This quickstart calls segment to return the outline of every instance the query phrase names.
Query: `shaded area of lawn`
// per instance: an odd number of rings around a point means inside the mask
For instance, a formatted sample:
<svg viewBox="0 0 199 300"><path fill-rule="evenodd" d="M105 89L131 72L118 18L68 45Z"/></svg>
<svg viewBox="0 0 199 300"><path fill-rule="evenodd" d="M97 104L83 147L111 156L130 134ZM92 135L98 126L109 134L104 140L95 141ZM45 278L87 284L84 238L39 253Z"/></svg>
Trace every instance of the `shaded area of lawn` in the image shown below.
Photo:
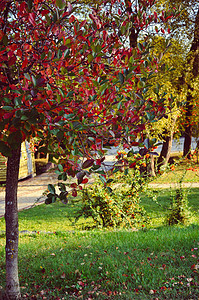
<svg viewBox="0 0 199 300"><path fill-rule="evenodd" d="M155 297L163 299L198 299L199 295L198 282L198 275L199 243L198 234L199 226L192 226L182 228L161 228L153 230L127 231L123 230L113 231L73 231L54 234L28 234L20 236L19 257L20 280L23 295L30 299L60 299L74 299L82 295L83 299L119 299L151 299ZM3 250L1 247L0 264L0 286L4 285L5 276L4 269ZM31 298L34 294L36 298Z"/></svg>

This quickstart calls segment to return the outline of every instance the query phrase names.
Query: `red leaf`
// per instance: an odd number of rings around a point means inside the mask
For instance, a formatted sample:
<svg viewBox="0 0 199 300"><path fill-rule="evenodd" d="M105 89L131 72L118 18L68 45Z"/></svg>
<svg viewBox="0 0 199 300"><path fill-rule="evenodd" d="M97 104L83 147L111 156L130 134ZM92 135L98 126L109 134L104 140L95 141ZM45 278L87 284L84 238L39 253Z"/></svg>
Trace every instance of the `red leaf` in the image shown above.
<svg viewBox="0 0 199 300"><path fill-rule="evenodd" d="M11 66L15 64L16 60L16 56L13 56L9 59L8 64L10 66Z"/></svg>
<svg viewBox="0 0 199 300"><path fill-rule="evenodd" d="M83 21L79 24L79 28L83 27L87 22L85 19L84 21Z"/></svg>
<svg viewBox="0 0 199 300"><path fill-rule="evenodd" d="M72 192L72 196L75 197L77 196L77 191L74 189Z"/></svg>
<svg viewBox="0 0 199 300"><path fill-rule="evenodd" d="M72 187L70 188L76 188L77 186L77 184L76 183L72 183L70 186Z"/></svg>
<svg viewBox="0 0 199 300"><path fill-rule="evenodd" d="M36 24L35 21L35 14L33 13L29 13L29 15L28 19L32 26L33 24L34 28Z"/></svg>
<svg viewBox="0 0 199 300"><path fill-rule="evenodd" d="M194 263L191 267L191 269L195 269L195 265Z"/></svg>
<svg viewBox="0 0 199 300"><path fill-rule="evenodd" d="M96 161L96 165L102 166L101 165L101 159L97 159Z"/></svg>
<svg viewBox="0 0 199 300"><path fill-rule="evenodd" d="M86 179L83 179L82 184L84 184L88 182L88 178L84 178Z"/></svg>
<svg viewBox="0 0 199 300"><path fill-rule="evenodd" d="M23 69L27 66L28 62L28 60L26 56L22 64L21 68Z"/></svg>
<svg viewBox="0 0 199 300"><path fill-rule="evenodd" d="M69 23L71 23L75 21L75 17L72 15L69 19Z"/></svg>
<svg viewBox="0 0 199 300"><path fill-rule="evenodd" d="M137 163L131 163L129 166L129 168L133 168L136 164Z"/></svg>
<svg viewBox="0 0 199 300"><path fill-rule="evenodd" d="M3 115L4 119L8 119L12 117L14 113L15 112L9 112L11 113L6 113Z"/></svg>
<svg viewBox="0 0 199 300"><path fill-rule="evenodd" d="M18 55L21 59L22 55L22 52L19 48L17 51L17 57Z"/></svg>

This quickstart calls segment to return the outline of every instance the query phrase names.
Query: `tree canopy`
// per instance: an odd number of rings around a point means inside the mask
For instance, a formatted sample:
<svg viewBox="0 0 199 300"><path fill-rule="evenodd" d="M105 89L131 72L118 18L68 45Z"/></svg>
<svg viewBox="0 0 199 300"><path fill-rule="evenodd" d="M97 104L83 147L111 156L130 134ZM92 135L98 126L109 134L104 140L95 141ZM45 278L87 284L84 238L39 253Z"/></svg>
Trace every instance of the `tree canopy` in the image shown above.
<svg viewBox="0 0 199 300"><path fill-rule="evenodd" d="M21 142L32 137L39 137L41 151L50 153L52 158L57 158L61 179L66 180L67 176L77 177L77 185L71 185L71 194L76 197L78 186L86 182L87 170L94 173L105 159L103 146L108 142L117 145L122 142L124 148L130 149L134 145L139 144L137 138L148 123L160 118L164 115L165 111L162 95L157 91L157 99L152 99L148 95L149 82L158 68L158 60L150 52L150 40L147 35L142 37L142 41L136 45L125 43L132 34L131 28L136 28L136 32L146 29L153 23L159 21L157 13L146 15L144 9L152 6L152 1L140 1L136 18L132 17L134 11L129 2L126 10L126 14L122 19L119 8L113 9L113 4L121 2L112 1L111 5L107 2L97 5L89 15L89 19L78 18L74 13L75 7L63 0L37 0L19 1L3 0L0 4L0 102L0 152L8 157L6 189L6 209L5 213L6 225L6 279L7 283L6 292L8 299L18 299L20 295L17 261L18 249L17 185ZM67 192L61 187L62 196L67 197ZM164 23L169 17L169 13L166 18L161 17ZM104 179L106 183L106 174L102 174ZM174 11L170 11L171 17Z"/></svg>

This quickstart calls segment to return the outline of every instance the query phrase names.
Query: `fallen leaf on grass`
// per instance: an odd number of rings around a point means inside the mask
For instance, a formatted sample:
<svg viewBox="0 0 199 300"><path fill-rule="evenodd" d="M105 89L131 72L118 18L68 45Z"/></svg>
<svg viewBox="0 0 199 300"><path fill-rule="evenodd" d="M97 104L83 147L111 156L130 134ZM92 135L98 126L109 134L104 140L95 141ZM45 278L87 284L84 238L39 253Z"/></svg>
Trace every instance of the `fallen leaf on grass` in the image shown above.
<svg viewBox="0 0 199 300"><path fill-rule="evenodd" d="M190 282L194 279L192 278L187 278L187 281Z"/></svg>
<svg viewBox="0 0 199 300"><path fill-rule="evenodd" d="M191 267L191 269L198 270L199 268L199 264L195 265L194 263Z"/></svg>
<svg viewBox="0 0 199 300"><path fill-rule="evenodd" d="M66 278L66 274L63 272L61 276L59 276L63 279Z"/></svg>
<svg viewBox="0 0 199 300"><path fill-rule="evenodd" d="M152 290L152 288L149 292L149 294L155 294L156 292L156 290Z"/></svg>

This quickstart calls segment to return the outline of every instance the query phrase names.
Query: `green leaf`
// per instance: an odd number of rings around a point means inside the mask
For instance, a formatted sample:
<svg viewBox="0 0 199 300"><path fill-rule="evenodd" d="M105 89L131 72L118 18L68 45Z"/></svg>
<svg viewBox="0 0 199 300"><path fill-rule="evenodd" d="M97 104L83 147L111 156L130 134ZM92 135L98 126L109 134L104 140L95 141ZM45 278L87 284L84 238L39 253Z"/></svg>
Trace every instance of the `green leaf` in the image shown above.
<svg viewBox="0 0 199 300"><path fill-rule="evenodd" d="M59 130L56 135L59 140L62 140L64 136L64 132L60 130Z"/></svg>
<svg viewBox="0 0 199 300"><path fill-rule="evenodd" d="M144 82L140 80L138 83L138 87L141 88L143 88L145 86L145 82Z"/></svg>
<svg viewBox="0 0 199 300"><path fill-rule="evenodd" d="M107 187L108 192L111 193L112 193L112 189L109 187Z"/></svg>
<svg viewBox="0 0 199 300"><path fill-rule="evenodd" d="M17 146L21 144L22 140L22 135L20 131L15 131L17 132L13 132L8 136L7 141L10 145L15 145Z"/></svg>
<svg viewBox="0 0 199 300"><path fill-rule="evenodd" d="M21 118L22 121L24 121L28 120L28 117L25 115L24 114Z"/></svg>
<svg viewBox="0 0 199 300"><path fill-rule="evenodd" d="M24 75L26 79L30 80L31 79L29 74L27 73L24 74Z"/></svg>
<svg viewBox="0 0 199 300"><path fill-rule="evenodd" d="M108 85L109 84L105 83L104 84L100 86L100 91L101 93L105 91L107 89Z"/></svg>
<svg viewBox="0 0 199 300"><path fill-rule="evenodd" d="M55 194L55 188L52 184L48 184L48 189L51 194Z"/></svg>
<svg viewBox="0 0 199 300"><path fill-rule="evenodd" d="M124 77L122 73L120 73L118 74L120 82L122 85L124 82Z"/></svg>
<svg viewBox="0 0 199 300"><path fill-rule="evenodd" d="M70 91L67 95L66 97L70 97L73 96L74 92L75 91Z"/></svg>
<svg viewBox="0 0 199 300"><path fill-rule="evenodd" d="M121 33L124 34L125 34L126 28L125 26L121 26Z"/></svg>
<svg viewBox="0 0 199 300"><path fill-rule="evenodd" d="M68 55L69 57L70 52L69 48L68 50L67 48L64 53L64 57L65 59ZM70 40L69 39L69 41L70 41Z"/></svg>
<svg viewBox="0 0 199 300"><path fill-rule="evenodd" d="M94 58L92 54L89 54L88 57L88 63L91 63Z"/></svg>
<svg viewBox="0 0 199 300"><path fill-rule="evenodd" d="M109 183L113 182L113 179L109 179L108 178L107 183Z"/></svg>
<svg viewBox="0 0 199 300"><path fill-rule="evenodd" d="M44 146L39 148L39 152L46 154L48 153L48 151L47 147Z"/></svg>
<svg viewBox="0 0 199 300"><path fill-rule="evenodd" d="M64 169L63 171L63 167L60 163L58 166L59 171L63 173Z"/></svg>
<svg viewBox="0 0 199 300"><path fill-rule="evenodd" d="M3 156L7 157L11 157L12 154L11 151L10 147L7 145L2 141L0 141L0 151Z"/></svg>
<svg viewBox="0 0 199 300"><path fill-rule="evenodd" d="M35 79L34 75L30 76L32 77L32 81L35 88L37 84L36 77Z"/></svg>
<svg viewBox="0 0 199 300"><path fill-rule="evenodd" d="M137 43L139 44L137 45L139 50L142 51L143 49L141 48L143 48L141 43Z"/></svg>
<svg viewBox="0 0 199 300"><path fill-rule="evenodd" d="M1 108L7 111L9 111L13 110L13 107L9 106L4 106Z"/></svg>
<svg viewBox="0 0 199 300"><path fill-rule="evenodd" d="M44 51L41 55L40 59L43 60L45 58L46 54Z"/></svg>
<svg viewBox="0 0 199 300"><path fill-rule="evenodd" d="M52 198L51 194L48 194L46 199L45 202L46 206L47 205L52 203Z"/></svg>
<svg viewBox="0 0 199 300"><path fill-rule="evenodd" d="M66 4L64 0L56 0L56 5L61 9L63 9L64 8Z"/></svg>
<svg viewBox="0 0 199 300"><path fill-rule="evenodd" d="M23 94L19 91L21 90L12 90L12 92L14 92L20 95Z"/></svg>
<svg viewBox="0 0 199 300"><path fill-rule="evenodd" d="M93 171L97 170L101 167L98 165L93 165L90 170Z"/></svg>
<svg viewBox="0 0 199 300"><path fill-rule="evenodd" d="M57 89L60 91L60 92L63 98L65 96L64 93L64 91L60 88Z"/></svg>
<svg viewBox="0 0 199 300"><path fill-rule="evenodd" d="M129 61L132 65L134 62L134 57L132 55L129 60ZM137 66L136 65L136 67L137 67Z"/></svg>
<svg viewBox="0 0 199 300"><path fill-rule="evenodd" d="M103 176L99 175L99 177L102 182L102 183L106 183L106 178Z"/></svg>
<svg viewBox="0 0 199 300"><path fill-rule="evenodd" d="M71 40L68 38L67 40L66 38L65 45L67 45L71 43Z"/></svg>
<svg viewBox="0 0 199 300"><path fill-rule="evenodd" d="M50 87L49 83L47 83L47 89L50 90L51 90L51 85Z"/></svg>
<svg viewBox="0 0 199 300"><path fill-rule="evenodd" d="M10 99L6 97L2 99L4 100L2 101L4 101L8 104L11 103L11 99Z"/></svg>
<svg viewBox="0 0 199 300"><path fill-rule="evenodd" d="M14 100L16 106L21 106L22 102L21 101L21 97L16 97Z"/></svg>

